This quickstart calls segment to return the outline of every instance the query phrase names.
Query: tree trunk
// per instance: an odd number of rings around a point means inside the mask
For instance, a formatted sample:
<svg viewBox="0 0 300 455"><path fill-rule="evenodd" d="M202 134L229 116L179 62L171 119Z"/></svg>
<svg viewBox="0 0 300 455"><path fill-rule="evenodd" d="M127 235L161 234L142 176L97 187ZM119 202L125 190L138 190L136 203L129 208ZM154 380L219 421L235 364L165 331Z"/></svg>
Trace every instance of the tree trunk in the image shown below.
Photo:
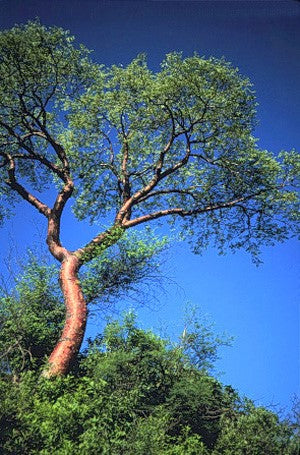
<svg viewBox="0 0 300 455"><path fill-rule="evenodd" d="M50 356L47 365L41 376L48 378L67 374L73 362L76 358L81 346L84 337L87 319L87 307L80 285L78 278L78 272L80 265L79 259L74 255L69 253L62 263L60 274L60 278L61 286L65 301L66 309L66 319L64 328L61 337Z"/></svg>

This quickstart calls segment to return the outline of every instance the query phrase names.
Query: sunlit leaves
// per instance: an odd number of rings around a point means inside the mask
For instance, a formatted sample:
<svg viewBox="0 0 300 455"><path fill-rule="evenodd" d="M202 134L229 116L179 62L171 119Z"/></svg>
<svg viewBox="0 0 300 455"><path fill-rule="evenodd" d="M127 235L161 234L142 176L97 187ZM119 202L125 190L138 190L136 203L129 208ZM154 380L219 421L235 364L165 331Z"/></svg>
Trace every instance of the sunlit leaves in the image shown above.
<svg viewBox="0 0 300 455"><path fill-rule="evenodd" d="M55 164L57 158L51 146L65 127L63 108L68 99L73 99L79 96L92 77L93 68L88 58L89 52L82 46L78 49L73 46L73 37L67 32L57 27L47 28L43 26L36 20L0 33L0 77L1 81L0 94L0 151L9 152L18 163L19 176L35 188L40 189L52 181L52 175L49 167L42 163L39 157L45 157L51 162Z"/></svg>
<svg viewBox="0 0 300 455"><path fill-rule="evenodd" d="M53 182L60 188L62 183L71 178L75 184L73 211L79 219L87 218L93 222L105 217L113 219L119 213L118 222L124 223L137 219L137 223L143 222L143 215L150 215L146 221L169 215L168 219L172 222L181 215L179 226L183 235L189 234L195 251L200 251L211 242L222 252L228 249L246 248L257 261L260 246L296 234L297 203L296 184L299 173L299 156L296 151L280 153L277 157L268 151L260 149L254 135L256 120L256 101L251 83L234 67L223 59L203 58L196 54L185 59L181 53L168 54L157 73L147 66L146 58L142 53L126 66L114 65L109 68L91 62L88 51L82 46L76 46L70 34L57 27L46 28L36 21L1 33L0 42L0 75L4 82L0 89L0 135L1 175L5 181L10 165L15 164L14 175L36 190L41 190ZM130 204L123 213L122 208L129 200Z"/></svg>

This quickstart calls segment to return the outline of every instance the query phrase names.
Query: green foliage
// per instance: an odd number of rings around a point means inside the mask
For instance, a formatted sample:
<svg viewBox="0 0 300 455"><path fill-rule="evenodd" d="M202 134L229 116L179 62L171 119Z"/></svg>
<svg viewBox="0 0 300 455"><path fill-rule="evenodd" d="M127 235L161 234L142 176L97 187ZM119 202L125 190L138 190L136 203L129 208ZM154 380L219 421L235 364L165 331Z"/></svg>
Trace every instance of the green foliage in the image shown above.
<svg viewBox="0 0 300 455"><path fill-rule="evenodd" d="M43 363L55 345L62 329L65 310L62 296L58 283L58 266L48 264L29 251L28 260L20 275L15 278L15 287L12 293L8 294L3 291L0 295L0 359L1 371L15 375L16 380L21 373L29 369L38 369ZM102 307L105 302L110 304L122 298L137 295L141 298L143 287L152 284L154 280L159 280L160 269L159 254L167 247L167 238L159 239L154 233L149 231L125 235L115 248L106 251L82 270L81 277L83 291L88 304L97 305L100 301Z"/></svg>
<svg viewBox="0 0 300 455"><path fill-rule="evenodd" d="M92 63L87 50L82 46L76 47L69 33L57 27L46 28L36 21L1 32L0 39L0 174L0 194L8 198L22 197L28 200L25 192L15 184L21 182L31 190L43 190L53 183L60 188L71 180L75 184L73 209L79 219L89 218L92 222L104 216L114 218L117 212L123 228L165 216L172 222L180 216L182 236L191 240L195 251L200 252L211 240L221 253L227 249L246 248L257 262L260 245L284 240L298 232L296 220L299 207L295 181L299 173L299 155L295 151L283 152L277 157L268 151L259 149L253 131L256 124L256 103L251 83L224 59L203 58L196 54L185 59L180 53L168 54L157 73L148 68L145 56L141 54L126 67L114 65L108 68ZM99 245L99 252L92 241L86 255L88 261L111 245L107 237L108 245ZM6 215L6 204L1 212L2 220Z"/></svg>
<svg viewBox="0 0 300 455"><path fill-rule="evenodd" d="M225 386L208 373L217 357L217 349L228 342L225 338L214 335L211 325L206 325L198 318L194 308L187 316L185 331L177 343L162 339L153 333L138 328L134 313L127 313L122 321L112 320L94 340L89 340L87 349L82 352L70 375L49 380L40 377L39 369L56 340L63 318L63 307L60 295L55 293L53 278L54 266L39 263L31 253L29 262L16 282L16 289L12 295L6 295L1 298L0 316L1 326L0 401L0 452L5 455L32 454L102 454L203 455L260 454L297 455L299 446L299 426L295 420L281 421L275 413L263 408L256 408L251 401L239 397L238 393L229 386ZM152 258L151 253L164 246L164 241L158 241L149 250L144 238L135 236L124 240L124 247L135 260L140 258L143 265Z"/></svg>
<svg viewBox="0 0 300 455"><path fill-rule="evenodd" d="M262 455L297 455L297 428L293 423L280 421L277 415L263 408L257 408L248 400L242 400L232 388L226 387L207 373L198 370L182 351L179 343L175 346L153 334L137 327L134 315L130 313L121 322L113 321L107 325L103 333L94 340L83 354L76 374L50 380L38 377L34 371L23 372L18 383L11 381L7 375L0 380L0 423L1 427L0 446L2 454L79 454L168 455Z"/></svg>
<svg viewBox="0 0 300 455"><path fill-rule="evenodd" d="M173 427L171 431L173 435L180 434L184 427L188 426L193 434L199 435L207 447L213 447L220 431L220 416L226 411L222 399L223 393L221 384L213 378L199 373L189 371L183 373L173 386L168 398L168 406L172 411L174 422Z"/></svg>
<svg viewBox="0 0 300 455"><path fill-rule="evenodd" d="M293 442L291 445L291 428L279 422L277 415L263 408L256 408L252 406L251 410L238 416L238 418L232 419L222 419L222 433L213 453L217 455L229 455L233 454L240 455L259 455L263 453L265 455L278 455L297 454L293 447Z"/></svg>
<svg viewBox="0 0 300 455"><path fill-rule="evenodd" d="M214 368L214 364L218 359L218 351L221 346L230 346L233 341L233 337L230 337L225 334L220 335L216 335L214 329L214 325L203 315L199 318L199 308L192 306L188 306L186 310L185 325L184 331L181 337L181 345L183 352L187 355L188 361L192 363L197 369L205 372L210 371Z"/></svg>
<svg viewBox="0 0 300 455"><path fill-rule="evenodd" d="M0 356L1 372L14 375L16 380L21 372L39 367L45 361L45 357L49 355L58 338L62 326L64 315L64 307L63 300L57 285L57 266L48 266L29 252L29 260L21 274L16 280L16 286L14 292L9 295L2 295L0 299Z"/></svg>
<svg viewBox="0 0 300 455"><path fill-rule="evenodd" d="M125 296L139 295L140 300L143 293L143 287L149 285L160 278L160 267L161 253L166 249L169 242L166 237L161 238L157 237L153 231L148 229L140 232L125 233L121 238L116 245L97 254L96 258L83 267L80 275L83 291L87 302L95 304L101 301L102 306L105 301L110 303Z"/></svg>

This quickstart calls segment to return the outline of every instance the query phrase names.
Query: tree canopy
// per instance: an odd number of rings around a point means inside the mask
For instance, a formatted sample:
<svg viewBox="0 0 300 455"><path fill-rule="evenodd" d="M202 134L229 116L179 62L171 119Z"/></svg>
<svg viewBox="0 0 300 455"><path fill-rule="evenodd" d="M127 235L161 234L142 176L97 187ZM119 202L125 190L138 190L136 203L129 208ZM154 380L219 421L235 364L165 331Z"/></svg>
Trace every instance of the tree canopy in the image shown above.
<svg viewBox="0 0 300 455"><path fill-rule="evenodd" d="M183 236L191 241L195 252L199 251L212 242L219 250L245 248L257 260L260 246L283 240L297 233L298 201L296 190L296 178L299 173L299 154L283 151L277 156L259 147L253 134L256 123L255 112L256 103L251 83L223 59L203 58L197 55L185 58L179 53L168 54L157 73L148 68L145 56L140 55L127 66L117 65L107 68L92 61L88 50L82 46L75 46L73 36L58 27L47 28L35 21L0 33L0 171L1 217L4 221L11 206L22 199L34 206L48 221L47 242L51 253L62 265L60 276L67 309L67 318L60 344L50 359L54 374L62 374L68 370L71 359L65 359L67 350L75 355L81 345L87 318L86 304L77 276L79 267L100 255L119 240L129 228L155 220L166 219L172 223L181 220L178 226ZM60 241L61 217L67 202L72 198L74 214L81 220L109 220L107 229L73 252ZM51 187L52 205L45 202L43 192ZM64 366L58 364L64 358Z"/></svg>
<svg viewBox="0 0 300 455"><path fill-rule="evenodd" d="M226 61L213 58L205 59L196 55L185 59L178 53L168 54L157 74L148 68L145 56L139 56L126 67L116 66L108 68L92 63L87 50L82 46L76 48L69 33L55 27L47 29L35 21L1 33L1 120L2 192L22 196L48 217L51 209L25 189L25 182L32 188L38 190L48 187L53 180L61 191L57 205L70 196L70 178L74 184L75 214L81 219L88 217L94 220L112 213L124 228L169 215L183 217L184 232L195 234L196 248L204 246L211 235L219 245L227 242L233 247L243 246L251 250L261 243L285 238L295 225L286 222L293 219L296 197L292 189L296 172L297 154L282 152L277 159L270 153L259 148L252 134L256 123L255 112L256 103L251 83Z"/></svg>

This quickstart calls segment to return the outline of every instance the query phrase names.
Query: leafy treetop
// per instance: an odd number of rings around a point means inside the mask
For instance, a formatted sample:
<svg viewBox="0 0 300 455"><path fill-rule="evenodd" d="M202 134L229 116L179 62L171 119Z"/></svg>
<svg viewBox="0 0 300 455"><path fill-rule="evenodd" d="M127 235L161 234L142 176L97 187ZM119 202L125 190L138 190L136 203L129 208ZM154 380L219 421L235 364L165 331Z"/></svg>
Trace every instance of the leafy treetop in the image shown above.
<svg viewBox="0 0 300 455"><path fill-rule="evenodd" d="M0 192L11 200L24 198L54 223L58 224L67 199L74 196L74 211L79 219L88 218L92 221L112 215L114 227L120 226L115 241L124 229L167 216L170 221L182 217L182 235L194 239L194 250L199 251L212 239L222 252L225 245L233 249L243 247L257 257L260 245L283 239L296 232L297 198L295 191L295 179L299 169L299 156L294 152L283 152L276 158L269 152L259 148L253 135L256 102L250 81L223 59L204 59L197 55L187 58L177 53L167 55L157 74L147 67L145 56L140 55L125 68L121 65L106 68L91 61L87 50L82 46L76 48L69 33L57 27L46 28L36 21L1 32L0 39L0 169L1 175ZM97 247L104 239L101 234L77 253L84 262L98 254ZM58 189L52 209L33 193L48 188L52 181ZM59 243L59 224L47 239Z"/></svg>

